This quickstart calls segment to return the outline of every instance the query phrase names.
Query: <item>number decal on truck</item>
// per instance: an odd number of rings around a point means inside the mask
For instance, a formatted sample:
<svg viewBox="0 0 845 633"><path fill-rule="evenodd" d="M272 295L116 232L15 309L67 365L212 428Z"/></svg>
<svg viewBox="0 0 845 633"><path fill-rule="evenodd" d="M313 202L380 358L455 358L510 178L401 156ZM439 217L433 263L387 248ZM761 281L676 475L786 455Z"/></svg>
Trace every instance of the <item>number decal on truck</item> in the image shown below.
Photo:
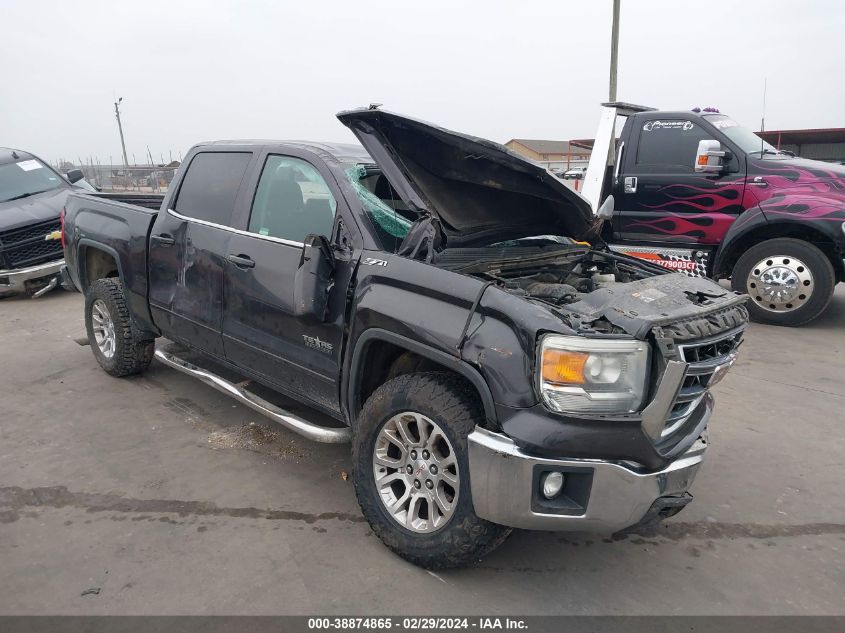
<svg viewBox="0 0 845 633"><path fill-rule="evenodd" d="M681 272L693 277L706 277L708 273L708 266L710 254L707 250L696 250L676 248L663 248L630 246L622 244L610 244L610 250L639 258L673 271Z"/></svg>

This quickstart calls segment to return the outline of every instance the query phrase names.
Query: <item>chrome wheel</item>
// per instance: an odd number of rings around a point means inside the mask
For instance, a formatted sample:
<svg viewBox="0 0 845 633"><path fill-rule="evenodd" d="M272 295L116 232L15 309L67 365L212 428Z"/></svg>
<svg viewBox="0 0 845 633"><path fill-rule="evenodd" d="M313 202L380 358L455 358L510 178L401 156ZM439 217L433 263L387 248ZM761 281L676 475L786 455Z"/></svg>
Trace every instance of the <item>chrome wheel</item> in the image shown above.
<svg viewBox="0 0 845 633"><path fill-rule="evenodd" d="M456 454L444 431L429 418L416 412L407 411L397 414L387 421L377 436L373 456L373 470L377 492L384 506L395 521L412 532L421 533L433 532L446 525L454 513L459 496L460 476Z"/></svg>
<svg viewBox="0 0 845 633"><path fill-rule="evenodd" d="M93 303L91 312L92 328L96 344L105 358L112 358L115 353L116 337L114 323L107 306L103 300L98 299Z"/></svg>
<svg viewBox="0 0 845 633"><path fill-rule="evenodd" d="M760 260L749 272L747 282L747 291L757 305L770 312L787 312L800 308L812 297L814 280L810 269L801 261L791 256L779 255Z"/></svg>

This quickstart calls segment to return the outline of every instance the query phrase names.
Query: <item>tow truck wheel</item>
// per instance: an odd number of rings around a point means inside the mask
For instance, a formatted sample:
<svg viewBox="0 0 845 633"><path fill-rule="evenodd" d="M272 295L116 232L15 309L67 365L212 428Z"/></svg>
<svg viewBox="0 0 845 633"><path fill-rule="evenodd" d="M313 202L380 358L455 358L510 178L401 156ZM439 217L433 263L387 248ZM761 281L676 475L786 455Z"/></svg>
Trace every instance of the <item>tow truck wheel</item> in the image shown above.
<svg viewBox="0 0 845 633"><path fill-rule="evenodd" d="M85 322L89 342L96 359L105 372L113 376L120 377L140 373L148 367L153 357L155 341L140 336L132 324L121 281L115 277L96 280L89 288L86 294L85 309Z"/></svg>
<svg viewBox="0 0 845 633"><path fill-rule="evenodd" d="M362 512L376 535L392 550L406 560L428 569L457 567L479 559L502 543L511 529L480 519L474 512L470 491L467 436L485 419L474 393L459 377L446 373L433 372L407 374L394 378L380 387L369 397L362 410L353 440L353 483Z"/></svg>
<svg viewBox="0 0 845 633"><path fill-rule="evenodd" d="M789 326L799 326L813 320L825 310L831 300L836 281L833 267L824 253L811 243L791 238L778 238L762 242L752 247L741 256L735 266L731 280L733 290L749 294L748 308L751 319L758 322Z"/></svg>

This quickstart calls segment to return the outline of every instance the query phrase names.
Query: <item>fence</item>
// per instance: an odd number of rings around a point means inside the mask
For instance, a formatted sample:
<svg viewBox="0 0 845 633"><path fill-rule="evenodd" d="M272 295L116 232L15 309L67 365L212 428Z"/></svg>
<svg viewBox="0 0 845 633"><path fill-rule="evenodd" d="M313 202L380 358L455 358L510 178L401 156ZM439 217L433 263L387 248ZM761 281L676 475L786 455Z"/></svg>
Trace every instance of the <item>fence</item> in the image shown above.
<svg viewBox="0 0 845 633"><path fill-rule="evenodd" d="M58 169L64 174L69 170L77 168L82 170L85 178L90 184L104 191L132 191L152 193L166 192L178 168L178 163L165 166L159 165L131 165L127 168L123 165L105 165L93 163L75 165L65 162Z"/></svg>

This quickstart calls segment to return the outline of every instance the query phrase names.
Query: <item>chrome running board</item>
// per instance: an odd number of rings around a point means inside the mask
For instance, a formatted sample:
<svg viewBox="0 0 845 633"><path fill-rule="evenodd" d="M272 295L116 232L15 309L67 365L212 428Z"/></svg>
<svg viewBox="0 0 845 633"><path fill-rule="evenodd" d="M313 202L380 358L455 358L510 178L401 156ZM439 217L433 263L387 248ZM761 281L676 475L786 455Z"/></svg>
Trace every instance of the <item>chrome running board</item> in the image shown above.
<svg viewBox="0 0 845 633"><path fill-rule="evenodd" d="M351 431L350 427L334 428L318 426L276 406L254 394L226 380L219 376L173 354L157 348L154 354L155 358L166 365L195 378L225 394L232 397L243 404L277 422L292 431L314 441L326 443L346 443L351 441Z"/></svg>

